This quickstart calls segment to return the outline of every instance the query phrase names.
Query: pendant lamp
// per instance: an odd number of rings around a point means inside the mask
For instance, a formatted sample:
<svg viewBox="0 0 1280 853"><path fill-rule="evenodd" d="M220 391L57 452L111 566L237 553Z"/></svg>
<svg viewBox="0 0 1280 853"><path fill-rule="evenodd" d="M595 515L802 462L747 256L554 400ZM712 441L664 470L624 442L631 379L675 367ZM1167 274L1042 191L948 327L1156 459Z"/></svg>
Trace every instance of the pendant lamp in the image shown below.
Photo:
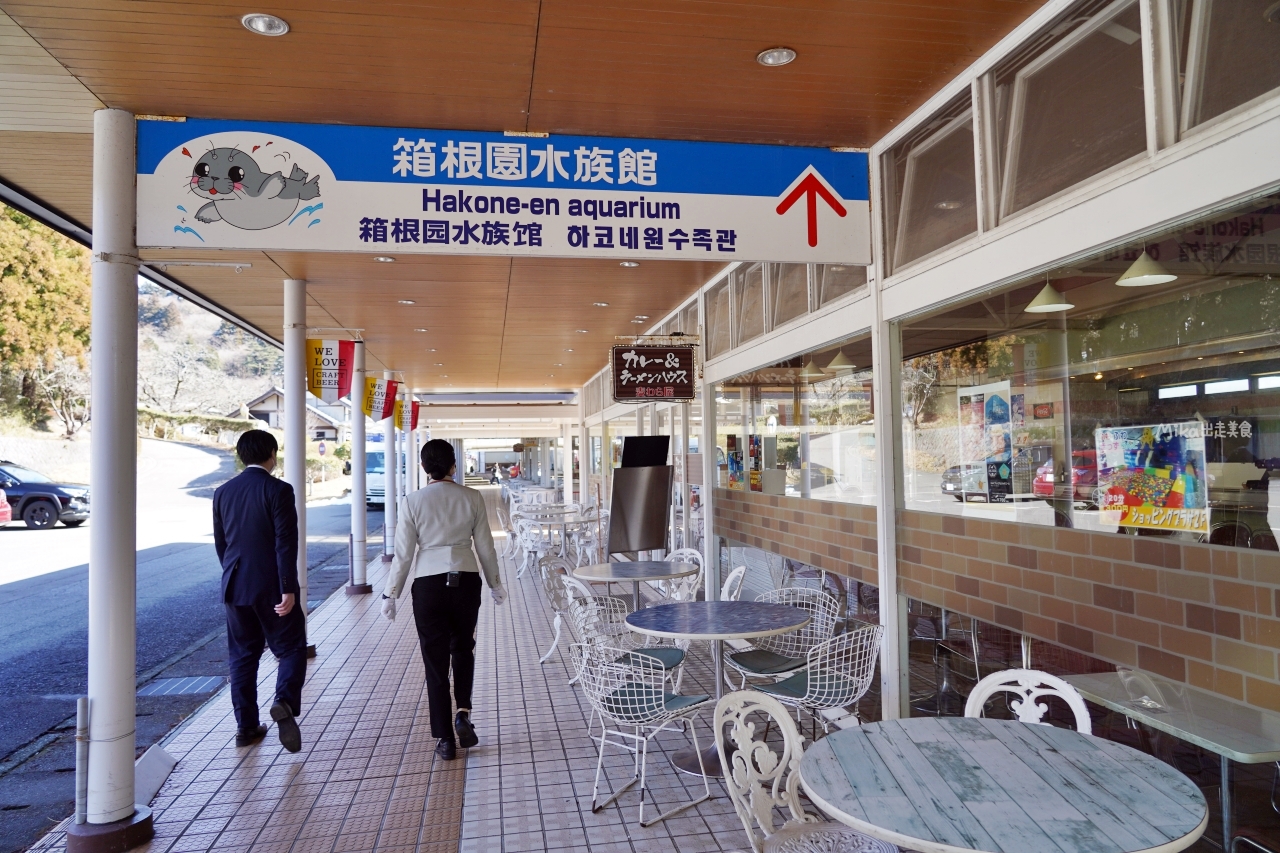
<svg viewBox="0 0 1280 853"><path fill-rule="evenodd" d="M1116 285L1124 287L1138 287L1155 285L1171 282L1177 279L1176 275L1172 274L1157 261L1150 256L1145 249L1142 253L1121 277L1117 280Z"/></svg>
<svg viewBox="0 0 1280 853"><path fill-rule="evenodd" d="M812 357L807 364L803 367L799 375L802 380L811 381L816 381L824 378L825 372L815 364Z"/></svg>
<svg viewBox="0 0 1280 853"><path fill-rule="evenodd" d="M843 350L838 350L837 354L829 363L824 370L834 372L846 370L852 370L857 366L844 355Z"/></svg>
<svg viewBox="0 0 1280 853"><path fill-rule="evenodd" d="M1042 290L1024 310L1028 313L1050 313L1066 311L1075 307L1072 303L1068 302L1051 284L1047 283Z"/></svg>

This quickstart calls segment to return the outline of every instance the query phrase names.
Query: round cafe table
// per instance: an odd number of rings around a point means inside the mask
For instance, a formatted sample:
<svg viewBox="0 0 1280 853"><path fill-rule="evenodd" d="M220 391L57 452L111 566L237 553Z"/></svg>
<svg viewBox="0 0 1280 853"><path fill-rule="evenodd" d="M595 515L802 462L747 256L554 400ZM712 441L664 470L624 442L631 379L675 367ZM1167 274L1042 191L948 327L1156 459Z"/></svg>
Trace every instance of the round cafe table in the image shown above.
<svg viewBox="0 0 1280 853"><path fill-rule="evenodd" d="M699 571L696 564L684 562L656 561L624 561L589 565L574 569L572 573L574 577L587 582L596 583L630 582L633 584L634 606L637 610L641 608L640 589L640 582L655 582L691 576Z"/></svg>
<svg viewBox="0 0 1280 853"><path fill-rule="evenodd" d="M693 601L661 604L631 613L625 621L631 630L653 637L689 640L709 640L711 645L715 683L715 696L717 701L723 696L723 667L721 641L783 634L804 627L812 620L808 612L792 606L760 602L716 601ZM700 775L698 756L693 749L685 749L672 754L672 764L679 770L694 775ZM703 749L702 764L707 776L722 777L723 773L715 744Z"/></svg>
<svg viewBox="0 0 1280 853"><path fill-rule="evenodd" d="M959 717L922 717L867 724L828 735L805 751L800 767L800 782L809 798L829 816L865 834L919 853L1025 853L1029 851L1138 853L1171 853L1189 848L1204 832L1209 815L1204 796L1191 780L1164 762L1125 746L1073 730L1013 721Z"/></svg>

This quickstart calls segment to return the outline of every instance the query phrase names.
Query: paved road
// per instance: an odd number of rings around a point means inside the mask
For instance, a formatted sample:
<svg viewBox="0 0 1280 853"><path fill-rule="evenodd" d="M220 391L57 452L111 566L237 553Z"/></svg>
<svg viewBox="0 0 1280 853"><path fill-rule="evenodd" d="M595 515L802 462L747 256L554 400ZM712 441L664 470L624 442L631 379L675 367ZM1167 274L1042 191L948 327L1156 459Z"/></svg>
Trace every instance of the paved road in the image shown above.
<svg viewBox="0 0 1280 853"><path fill-rule="evenodd" d="M35 841L43 829L66 816L73 793L73 753L66 725L74 713L74 698L85 691L87 628L87 540L90 523L77 530L30 531L21 526L0 529L0 810L0 852L19 851ZM217 600L220 572L212 544L211 499L214 487L235 474L230 455L194 446L144 440L139 464L138 587L138 670L141 675L225 675L224 614ZM313 504L308 511L309 596L313 606L346 581L350 502L344 499ZM139 748L153 744L208 696L139 698ZM381 513L370 512L370 531L381 528ZM40 748L30 758L13 765L33 748Z"/></svg>

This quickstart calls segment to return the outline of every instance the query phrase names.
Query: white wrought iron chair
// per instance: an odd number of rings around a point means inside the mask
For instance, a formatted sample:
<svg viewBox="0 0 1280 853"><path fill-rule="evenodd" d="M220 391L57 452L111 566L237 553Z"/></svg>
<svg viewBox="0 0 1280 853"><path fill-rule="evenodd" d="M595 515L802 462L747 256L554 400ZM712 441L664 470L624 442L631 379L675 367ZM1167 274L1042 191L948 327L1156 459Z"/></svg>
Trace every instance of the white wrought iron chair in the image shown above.
<svg viewBox="0 0 1280 853"><path fill-rule="evenodd" d="M804 811L798 796L800 763L803 756L803 739L783 705L774 698L755 691L739 691L725 695L715 706L713 729L724 775L724 783L755 853L898 853L898 847L869 837L843 825L823 822ZM764 736L757 740L757 733L771 728L775 723L781 735L781 743L767 743ZM784 817L781 824L776 823L779 813Z"/></svg>
<svg viewBox="0 0 1280 853"><path fill-rule="evenodd" d="M510 512L498 505L496 512L500 525L506 537L505 545L501 557L506 558L513 558L519 551L519 539L515 528L512 523Z"/></svg>
<svg viewBox="0 0 1280 853"><path fill-rule="evenodd" d="M998 692L1012 694L1017 698L1009 698L1009 706L1020 722L1047 725L1042 719L1048 711L1048 705L1036 700L1053 695L1064 700L1074 714L1077 732L1092 734L1091 718L1083 697L1068 683L1056 676L1038 670L1022 669L1010 669L988 675L977 683L968 697L964 713L965 717L982 717L985 703Z"/></svg>
<svg viewBox="0 0 1280 853"><path fill-rule="evenodd" d="M539 660L539 664L544 664L554 652L560 640L563 622L568 610L569 595L565 585L566 574L572 569L570 563L562 557L551 556L541 559L538 565L544 593L554 614L553 622L554 638L547 651Z"/></svg>
<svg viewBox="0 0 1280 853"><path fill-rule="evenodd" d="M689 548L682 548L671 552L664 558L666 562L679 562L690 563L696 566L698 570L696 574L681 578L660 582L659 588L667 602L694 601L703 585L703 555L695 549Z"/></svg>
<svg viewBox="0 0 1280 853"><path fill-rule="evenodd" d="M830 731L828 716L824 711L834 712L852 707L853 718L860 721L856 704L870 687L884 629L879 625L868 625L834 637L811 648L806 657L806 665L803 670L781 681L756 685L756 689L769 694L785 704L807 712L826 732Z"/></svg>
<svg viewBox="0 0 1280 853"><path fill-rule="evenodd" d="M557 550L555 525L539 520L523 518L517 518L513 521L516 525L524 555L516 579L522 578L526 571L540 559Z"/></svg>
<svg viewBox="0 0 1280 853"><path fill-rule="evenodd" d="M630 654L624 650L577 642L570 647L578 674L594 713L601 719L602 732L598 740L599 752L591 809L595 814L615 801L636 782L640 782L639 824L648 827L710 798L709 779L704 775L704 794L692 801L668 810L648 822L644 820L647 754L649 743L659 732L676 730L672 723L687 721L683 726L699 756L700 769L702 760L694 723L698 713L709 707L711 696L680 696L667 692L664 672L658 662L644 655ZM634 777L603 802L597 802L606 746L619 746L634 755Z"/></svg>
<svg viewBox="0 0 1280 853"><path fill-rule="evenodd" d="M805 611L810 617L810 622L800 629L776 636L752 638L752 648L728 653L723 660L727 667L739 673L742 682L735 689L745 688L749 676L777 680L802 668L806 663L809 650L833 636L837 617L840 610L839 603L829 594L817 589L786 587L769 591L757 596L756 601L792 606Z"/></svg>
<svg viewBox="0 0 1280 853"><path fill-rule="evenodd" d="M719 601L738 601L740 597L747 568L745 565L740 565L731 571L722 584Z"/></svg>

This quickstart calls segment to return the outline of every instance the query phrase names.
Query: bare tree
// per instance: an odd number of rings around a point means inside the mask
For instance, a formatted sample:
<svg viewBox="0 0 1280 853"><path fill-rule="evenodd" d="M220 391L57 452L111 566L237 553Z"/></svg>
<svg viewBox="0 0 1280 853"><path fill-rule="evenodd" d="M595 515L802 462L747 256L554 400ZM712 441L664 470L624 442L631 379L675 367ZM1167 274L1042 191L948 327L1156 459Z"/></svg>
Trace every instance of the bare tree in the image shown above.
<svg viewBox="0 0 1280 853"><path fill-rule="evenodd" d="M70 439L90 420L91 410L89 399L90 384L89 375L79 358L59 353L51 362L51 366L38 368L32 374L41 395L48 406L63 425L64 437Z"/></svg>
<svg viewBox="0 0 1280 853"><path fill-rule="evenodd" d="M921 418L929 403L937 392L941 369L940 359L937 353L904 360L902 367L902 396L903 414L909 421L914 431L919 429Z"/></svg>

